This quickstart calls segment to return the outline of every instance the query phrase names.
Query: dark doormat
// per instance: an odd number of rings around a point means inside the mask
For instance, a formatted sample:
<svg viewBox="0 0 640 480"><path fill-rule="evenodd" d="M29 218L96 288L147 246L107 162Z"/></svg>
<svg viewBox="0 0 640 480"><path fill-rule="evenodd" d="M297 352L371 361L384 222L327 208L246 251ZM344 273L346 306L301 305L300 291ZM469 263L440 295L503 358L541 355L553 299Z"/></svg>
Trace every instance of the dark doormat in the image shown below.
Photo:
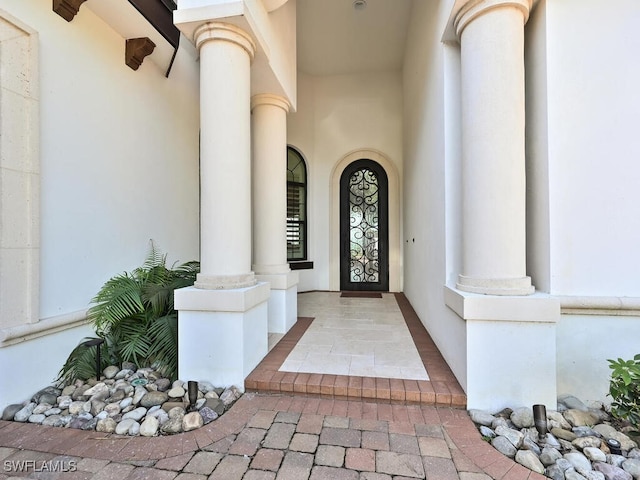
<svg viewBox="0 0 640 480"><path fill-rule="evenodd" d="M382 298L382 294L380 292L360 291L341 291L341 297L354 298Z"/></svg>

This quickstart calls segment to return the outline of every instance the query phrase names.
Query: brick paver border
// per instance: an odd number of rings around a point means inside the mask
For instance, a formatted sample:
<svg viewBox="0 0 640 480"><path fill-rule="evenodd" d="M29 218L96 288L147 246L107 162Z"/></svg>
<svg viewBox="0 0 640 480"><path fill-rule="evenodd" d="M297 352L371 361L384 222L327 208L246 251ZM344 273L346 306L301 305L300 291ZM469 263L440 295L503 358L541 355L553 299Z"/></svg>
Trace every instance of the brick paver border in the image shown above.
<svg viewBox="0 0 640 480"><path fill-rule="evenodd" d="M430 380L426 381L323 374L316 374L292 372L282 372L278 370L310 325L314 318L299 317L297 322L244 381L246 391L282 393L294 393L342 399L411 404L415 403L462 408L466 407L466 395L414 310L403 293L395 293L395 297L428 375Z"/></svg>

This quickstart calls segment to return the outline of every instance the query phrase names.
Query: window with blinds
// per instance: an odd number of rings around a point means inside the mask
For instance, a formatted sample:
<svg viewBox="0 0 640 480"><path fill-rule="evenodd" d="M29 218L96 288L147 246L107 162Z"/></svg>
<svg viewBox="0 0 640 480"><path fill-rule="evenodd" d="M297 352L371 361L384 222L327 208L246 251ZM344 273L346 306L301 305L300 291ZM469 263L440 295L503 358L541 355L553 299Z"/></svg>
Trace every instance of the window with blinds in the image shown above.
<svg viewBox="0 0 640 480"><path fill-rule="evenodd" d="M306 196L307 176L305 163L300 153L292 147L288 147L287 152L287 251L288 261L299 261L307 259Z"/></svg>

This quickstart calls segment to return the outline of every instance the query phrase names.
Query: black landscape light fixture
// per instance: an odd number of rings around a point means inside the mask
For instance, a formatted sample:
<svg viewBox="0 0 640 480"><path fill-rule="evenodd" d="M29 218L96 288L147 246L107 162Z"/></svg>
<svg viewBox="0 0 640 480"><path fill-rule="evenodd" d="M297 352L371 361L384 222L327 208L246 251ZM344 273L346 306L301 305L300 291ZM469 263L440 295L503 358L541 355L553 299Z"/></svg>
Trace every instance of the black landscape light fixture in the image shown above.
<svg viewBox="0 0 640 480"><path fill-rule="evenodd" d="M534 425L538 433L538 439L541 443L546 439L547 427L547 422L546 409L545 405L537 404L533 406Z"/></svg>
<svg viewBox="0 0 640 480"><path fill-rule="evenodd" d="M195 406L198 396L198 381L188 381L188 395L189 405L187 409L190 413L191 412L195 411Z"/></svg>
<svg viewBox="0 0 640 480"><path fill-rule="evenodd" d="M610 438L606 440L606 443L609 448L611 454L616 455L621 455L622 453L621 448L621 444L618 440L611 438Z"/></svg>
<svg viewBox="0 0 640 480"><path fill-rule="evenodd" d="M82 343L82 346L89 348L95 346L96 348L96 380L99 381L101 377L101 346L104 342L104 338L93 338Z"/></svg>

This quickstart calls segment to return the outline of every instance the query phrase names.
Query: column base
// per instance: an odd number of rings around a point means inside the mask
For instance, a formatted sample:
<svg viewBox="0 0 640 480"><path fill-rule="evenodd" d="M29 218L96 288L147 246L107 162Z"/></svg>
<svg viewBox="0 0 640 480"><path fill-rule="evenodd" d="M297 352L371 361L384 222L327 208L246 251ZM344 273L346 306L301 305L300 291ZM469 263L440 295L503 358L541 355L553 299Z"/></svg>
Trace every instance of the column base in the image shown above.
<svg viewBox="0 0 640 480"><path fill-rule="evenodd" d="M516 296L529 295L534 293L535 289L531 282L530 277L512 278L482 278L459 275L456 287L459 290L474 293L491 295L510 296Z"/></svg>
<svg viewBox="0 0 640 480"><path fill-rule="evenodd" d="M268 329L269 333L287 333L297 320L297 295L298 273L290 271L286 273L257 275L258 280L270 283L271 293L269 300Z"/></svg>
<svg viewBox="0 0 640 480"><path fill-rule="evenodd" d="M206 290L235 289L239 289L252 286L256 284L256 280L254 272L251 272L246 274L232 275L214 275L198 273L194 285L195 288Z"/></svg>
<svg viewBox="0 0 640 480"><path fill-rule="evenodd" d="M552 409L557 408L557 389L556 326L560 318L560 305L558 299L540 293L518 297L493 296L468 293L445 287L445 303L466 322L467 407L495 412L507 407L543 404Z"/></svg>
<svg viewBox="0 0 640 480"><path fill-rule="evenodd" d="M178 375L181 380L207 380L217 386L226 387L234 385L244 392L244 380L248 375L268 353L268 300L270 292L268 283L258 283L251 287L239 289L215 290L205 290L192 287L175 290L175 307L178 312Z"/></svg>

